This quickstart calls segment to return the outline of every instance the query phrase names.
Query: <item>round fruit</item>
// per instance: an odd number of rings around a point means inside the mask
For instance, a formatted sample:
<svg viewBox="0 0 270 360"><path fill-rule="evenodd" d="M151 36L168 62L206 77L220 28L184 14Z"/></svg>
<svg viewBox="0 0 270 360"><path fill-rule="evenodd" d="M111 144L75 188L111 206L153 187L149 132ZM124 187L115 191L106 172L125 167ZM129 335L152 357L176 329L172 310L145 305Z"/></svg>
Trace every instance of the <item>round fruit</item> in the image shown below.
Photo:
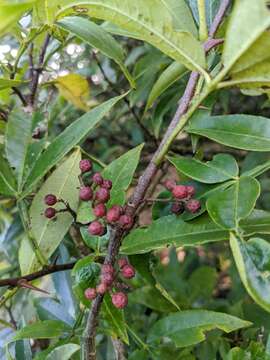
<svg viewBox="0 0 270 360"><path fill-rule="evenodd" d="M98 221L94 221L89 225L88 229L88 233L89 231L90 235L93 235L100 236L104 234L104 230L105 230L104 226Z"/></svg>
<svg viewBox="0 0 270 360"><path fill-rule="evenodd" d="M55 205L57 203L57 199L55 195L51 194L47 194L44 199L45 204L51 206Z"/></svg>
<svg viewBox="0 0 270 360"><path fill-rule="evenodd" d="M200 210L201 206L200 202L198 200L193 199L189 200L186 204L186 208L189 212L194 213L195 213Z"/></svg>
<svg viewBox="0 0 270 360"><path fill-rule="evenodd" d="M84 159L80 161L79 166L82 173L84 173L90 171L92 168L92 164L90 160Z"/></svg>
<svg viewBox="0 0 270 360"><path fill-rule="evenodd" d="M95 199L99 202L105 203L106 202L110 199L110 194L109 190L104 188L101 188L97 190L95 195Z"/></svg>
<svg viewBox="0 0 270 360"><path fill-rule="evenodd" d="M177 185L173 188L172 192L173 196L177 199L183 199L187 198L188 194L187 189L187 187L183 185Z"/></svg>
<svg viewBox="0 0 270 360"><path fill-rule="evenodd" d="M46 209L44 213L45 217L49 219L53 218L56 214L56 210L54 208L50 207Z"/></svg>
<svg viewBox="0 0 270 360"><path fill-rule="evenodd" d="M92 178L93 182L98 185L102 185L103 181L103 178L100 173L95 173Z"/></svg>
<svg viewBox="0 0 270 360"><path fill-rule="evenodd" d="M135 270L132 265L127 264L129 265L125 265L121 270L121 273L124 278L130 279L134 277L135 275Z"/></svg>
<svg viewBox="0 0 270 360"><path fill-rule="evenodd" d="M97 217L104 217L106 214L106 208L104 204L103 203L99 203L101 204L96 205L93 210L94 215Z"/></svg>
<svg viewBox="0 0 270 360"><path fill-rule="evenodd" d="M92 199L93 197L93 192L91 188L86 186L80 189L79 195L80 199L84 201L88 201Z"/></svg>
<svg viewBox="0 0 270 360"><path fill-rule="evenodd" d="M113 305L117 308L122 309L127 306L128 302L128 298L126 294L122 292L117 292L112 295L112 301Z"/></svg>
<svg viewBox="0 0 270 360"><path fill-rule="evenodd" d="M91 300L95 299L97 294L97 293L95 288L87 288L84 293L84 294L86 298L86 299Z"/></svg>

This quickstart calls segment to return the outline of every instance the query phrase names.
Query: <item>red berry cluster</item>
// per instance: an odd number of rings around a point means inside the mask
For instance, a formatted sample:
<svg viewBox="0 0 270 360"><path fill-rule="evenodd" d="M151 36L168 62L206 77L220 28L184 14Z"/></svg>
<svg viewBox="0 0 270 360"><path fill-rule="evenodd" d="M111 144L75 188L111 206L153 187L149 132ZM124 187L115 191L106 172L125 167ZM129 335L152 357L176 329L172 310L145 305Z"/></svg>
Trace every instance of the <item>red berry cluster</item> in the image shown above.
<svg viewBox="0 0 270 360"><path fill-rule="evenodd" d="M51 206L54 206L57 202L58 200L55 195L51 194L47 194L44 199L45 204L49 206L49 207L46 208L44 212L45 217L49 219L54 218L57 212L57 210Z"/></svg>
<svg viewBox="0 0 270 360"><path fill-rule="evenodd" d="M199 211L201 207L200 201L192 198L195 194L195 189L193 186L187 185L188 186L182 185L177 185L175 181L171 180L167 180L164 184L165 188L172 193L172 195L175 200L171 207L171 212L175 214L180 214L184 212L184 210L187 210L188 212L195 213Z"/></svg>
<svg viewBox="0 0 270 360"><path fill-rule="evenodd" d="M92 169L92 162L86 159L81 160L79 165L81 172L81 177L83 184L79 191L79 198L83 201L92 201L93 214L95 215L95 220L90 223L88 227L88 231L90 235L101 236L105 234L106 230L106 224L118 224L123 228L127 230L131 228L133 224L133 218L129 215L125 213L125 209L119 205L115 205L108 209L105 204L110 200L110 191L112 187L112 181L108 179L104 179L100 173L94 173L85 185L84 181L87 177L87 175ZM55 205L59 201L63 202L67 207L67 203L62 200L58 200L55 195L51 194L46 195L44 200L46 205L50 206L44 210L44 216L50 219L55 217L57 210L51 206ZM66 207L67 212L72 209Z"/></svg>
<svg viewBox="0 0 270 360"><path fill-rule="evenodd" d="M112 300L113 305L117 308L121 309L125 307L128 303L128 297L126 293L121 290L126 286L119 281L118 277L119 273L123 278L128 279L132 279L135 275L135 270L132 265L129 264L126 258L120 258L118 261L118 267L117 271L111 264L103 264L101 270L100 281L96 288L87 288L84 293L86 298L89 300L94 300L98 294L103 295L107 292L110 292Z"/></svg>
<svg viewBox="0 0 270 360"><path fill-rule="evenodd" d="M124 208L118 205L115 205L108 209L105 205L110 199L110 191L112 187L112 180L104 179L100 173L94 173L91 179L91 185L81 187L80 191L79 196L82 201L92 201L93 212L96 218L93 222L89 225L88 230L91 235L100 236L104 235L106 228L106 223L110 224L114 224L116 223L120 224L123 228L128 229L133 225L133 218L126 214ZM80 168L82 173L87 172L92 169L92 165L89 160L81 160L80 164Z"/></svg>

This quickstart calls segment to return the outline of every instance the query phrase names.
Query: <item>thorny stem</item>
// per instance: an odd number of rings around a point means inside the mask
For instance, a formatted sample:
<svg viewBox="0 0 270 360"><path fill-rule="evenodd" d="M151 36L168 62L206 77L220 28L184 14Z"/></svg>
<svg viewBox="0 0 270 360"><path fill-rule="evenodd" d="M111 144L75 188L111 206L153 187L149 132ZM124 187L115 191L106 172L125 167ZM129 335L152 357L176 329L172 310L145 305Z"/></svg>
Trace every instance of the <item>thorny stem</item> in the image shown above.
<svg viewBox="0 0 270 360"><path fill-rule="evenodd" d="M70 262L72 263L60 264L55 264L44 266L42 270L33 273L20 277L11 278L5 279L0 279L0 287L8 286L13 287L21 286L20 285L21 281L23 280L29 282L37 279L46 275L58 272L72 269L75 266L76 262Z"/></svg>
<svg viewBox="0 0 270 360"><path fill-rule="evenodd" d="M152 158L149 164L140 178L132 196L128 202L126 211L129 215L134 216L148 189L152 179L155 175L169 148L175 138L183 128L193 113L213 89L216 84L217 80L207 87L199 97L191 104L199 77L200 75L196 72L192 72L183 96L180 101L176 112L158 148ZM98 325L98 317L101 307L103 299L103 295L98 295L96 299L93 301L91 310L88 316L85 330L83 336L83 360L96 360L96 352L95 341L96 329ZM107 254L104 263L113 265L119 252L122 238L125 233L123 229L117 227L112 229ZM205 45L205 50L207 51L219 43L213 43L213 37L222 21L230 2L229 0L223 0L209 33L209 40ZM210 47L209 43L213 44Z"/></svg>

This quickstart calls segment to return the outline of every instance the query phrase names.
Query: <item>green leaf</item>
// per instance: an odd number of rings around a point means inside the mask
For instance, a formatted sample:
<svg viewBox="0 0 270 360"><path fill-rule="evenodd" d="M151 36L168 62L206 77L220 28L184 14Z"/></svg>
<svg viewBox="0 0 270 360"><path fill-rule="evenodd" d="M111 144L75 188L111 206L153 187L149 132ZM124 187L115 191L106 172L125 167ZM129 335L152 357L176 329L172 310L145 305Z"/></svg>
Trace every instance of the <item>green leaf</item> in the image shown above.
<svg viewBox="0 0 270 360"><path fill-rule="evenodd" d="M94 262L94 257L91 255L79 260L76 264L72 271L72 275L74 278L74 283L73 290L77 297L85 306L89 307L92 302L85 298L84 292L87 288L96 286L99 279L100 270L100 266Z"/></svg>
<svg viewBox="0 0 270 360"><path fill-rule="evenodd" d="M60 320L71 326L75 325L74 324L74 318L70 316L66 306L51 298L47 297L48 298L39 297L34 299L34 303L36 311L40 321L49 320Z"/></svg>
<svg viewBox="0 0 270 360"><path fill-rule="evenodd" d="M241 57L246 55L251 47L260 37L270 25L270 17L266 5L265 0L258 0L255 2L252 0L237 0L230 18L226 33L223 55L223 61L226 71L230 70L234 65L237 66L237 61L241 62Z"/></svg>
<svg viewBox="0 0 270 360"><path fill-rule="evenodd" d="M106 294L104 298L104 299L102 307L102 316L105 321L108 325L108 330L112 337L119 337L122 341L128 345L129 344L129 340L126 327L124 315L124 311L116 308L113 306L110 295Z"/></svg>
<svg viewBox="0 0 270 360"><path fill-rule="evenodd" d="M255 209L247 218L240 221L240 226L245 232L244 236L245 235L250 236L256 234L269 234L270 230L270 213L266 211Z"/></svg>
<svg viewBox="0 0 270 360"><path fill-rule="evenodd" d="M209 161L204 163L194 158L188 158L180 156L174 157L169 157L168 159L176 168L180 172L187 176L200 182L211 184L222 182L230 179L237 178L239 170L236 160L230 155L226 154L219 154L214 156L212 161Z"/></svg>
<svg viewBox="0 0 270 360"><path fill-rule="evenodd" d="M20 330L16 332L14 337L12 338L11 342L18 340L31 338L36 339L47 339L61 336L65 333L70 332L72 329L66 324L61 321L53 320L45 320L47 321L36 322L32 324L26 326Z"/></svg>
<svg viewBox="0 0 270 360"><path fill-rule="evenodd" d="M192 34L196 37L197 35L197 31L192 14L188 6L185 1L181 0L160 0L160 1L167 9L171 15L173 20L173 26L175 30L181 31L181 30L190 32Z"/></svg>
<svg viewBox="0 0 270 360"><path fill-rule="evenodd" d="M177 247L180 246L196 246L204 243L228 240L229 238L229 232L219 227L207 216L202 216L194 220L187 222L173 215L165 216L155 221L149 226L145 228L136 229L130 232L125 239L121 248L121 253L132 254L140 254L149 252L153 250L161 249L167 246L173 245ZM263 234L270 234L270 213L262 210L254 210L249 217L240 221L240 226L244 231L245 236L262 233Z"/></svg>
<svg viewBox="0 0 270 360"><path fill-rule="evenodd" d="M57 15L65 15L76 10L77 3L79 12L80 4L85 11L89 8L89 15L93 17L109 21L133 33L135 37L140 39L148 42L159 49L167 55L191 69L195 69L202 73L208 77L204 69L206 65L204 51L200 43L195 39L191 33L185 30L178 31L174 29L174 22L171 14L166 5L158 0L150 0L146 2L143 0L137 0L136 3L126 0L120 2L116 0L90 0L82 2L70 0L58 1L61 9ZM72 5L73 9L69 10Z"/></svg>
<svg viewBox="0 0 270 360"><path fill-rule="evenodd" d="M72 216L68 213L59 213L55 221L50 220L45 218L43 214L46 207L44 203L44 198L46 194L54 193L59 198L66 200L70 205L72 209L76 211L78 204L78 188L80 185L78 177L80 173L79 164L81 157L80 151L76 150L52 173L35 196L30 209L30 217L32 233L41 252L46 259L49 259L62 240L69 228L73 220ZM27 246L24 241L20 249L20 262L22 274L33 272L39 268L39 264L31 247ZM56 208L63 208L63 204L58 204Z"/></svg>
<svg viewBox="0 0 270 360"><path fill-rule="evenodd" d="M146 111L150 108L151 108L156 99L167 89L183 76L187 71L185 67L181 64L177 62L173 62L164 70L155 83L149 95L146 106L145 111Z"/></svg>
<svg viewBox="0 0 270 360"><path fill-rule="evenodd" d="M217 312L202 310L191 310L189 311L183 311L168 316L156 322L149 332L148 338L148 342L152 343L156 342L160 342L162 338L169 339L174 342L177 347L184 347L196 344L205 340L205 332L217 328L227 333L252 325L251 323L227 314Z"/></svg>
<svg viewBox="0 0 270 360"><path fill-rule="evenodd" d="M24 13L32 8L34 1L22 1L19 3L8 4L8 2L0 4L0 33L2 36L2 33L6 33L10 28L23 14Z"/></svg>
<svg viewBox="0 0 270 360"><path fill-rule="evenodd" d="M18 80L13 80L2 78L0 78L0 90L8 89L9 88L16 87L20 85L25 83L24 81ZM1 10L1 6L0 4L0 8Z"/></svg>
<svg viewBox="0 0 270 360"><path fill-rule="evenodd" d="M208 213L216 224L226 229L237 229L240 220L246 218L250 214L254 207L257 199L260 193L260 186L259 182L255 179L251 177L240 177L239 181L237 181L232 185L228 188L224 190L215 192L212 196L208 198L206 205Z"/></svg>
<svg viewBox="0 0 270 360"><path fill-rule="evenodd" d="M269 296L270 288L270 280L269 276L270 264L270 244L264 240L259 238L253 238L246 242L244 241L238 236L231 233L230 240L230 245L240 277L247 291L254 301L268 312L270 312L270 300Z"/></svg>
<svg viewBox="0 0 270 360"><path fill-rule="evenodd" d="M57 22L57 25L75 35L79 38L93 47L99 50L105 55L110 58L114 60L120 67L130 83L131 87L135 87L135 82L128 70L124 64L124 51L121 46L105 29L91 21L85 18L80 17L76 16L67 17Z"/></svg>
<svg viewBox="0 0 270 360"><path fill-rule="evenodd" d="M72 354L73 355L80 350L80 346L76 344L69 343L69 344L62 345L57 347L49 353L47 357L46 356L46 360L68 360L72 358Z"/></svg>
<svg viewBox="0 0 270 360"><path fill-rule="evenodd" d="M121 248L121 251L126 254L131 254L144 253L163 248L169 245L180 246L194 246L210 242L224 240L228 237L228 233L218 227L206 216L202 217L190 222L185 222L181 219L173 215L168 215L170 216L163 217L154 222L148 227L144 229L142 228L131 231L125 239Z"/></svg>
<svg viewBox="0 0 270 360"><path fill-rule="evenodd" d="M11 195L15 195L16 191L15 189L16 187L14 175L13 175L8 163L1 153L0 154L0 194L7 195L7 196Z"/></svg>
<svg viewBox="0 0 270 360"><path fill-rule="evenodd" d="M210 116L205 115L203 116L196 116L192 118L187 129L189 133L201 135L222 144L241 149L255 151L270 151L270 120L264 117L249 115L232 115Z"/></svg>
<svg viewBox="0 0 270 360"><path fill-rule="evenodd" d="M7 123L6 132L5 145L7 158L11 166L14 170L18 183L18 188L20 189L22 183L24 170L26 161L28 148L30 143L32 139L32 120L30 115L20 110L11 112L9 116L8 125Z"/></svg>
<svg viewBox="0 0 270 360"><path fill-rule="evenodd" d="M133 176L138 164L140 157L141 151L143 147L143 143L135 148L127 152L114 161L105 168L102 172L103 177L112 181L113 185L111 192L111 198L109 202L108 201L108 206L111 206L115 204L123 205L125 201L125 195L126 191L131 183Z"/></svg>
<svg viewBox="0 0 270 360"><path fill-rule="evenodd" d="M242 173L242 176L250 176L255 177L259 176L270 169L270 160L266 161L265 159L265 161L258 165L252 168L247 170ZM255 153L258 154L260 153ZM266 152L265 154L267 154Z"/></svg>
<svg viewBox="0 0 270 360"><path fill-rule="evenodd" d="M38 159L27 179L25 186L24 196L30 193L33 188L42 177L54 166L75 146L86 138L90 132L90 131L94 129L102 119L121 98L126 95L122 95L111 99L103 103L79 118L70 125L55 139L51 143Z"/></svg>
<svg viewBox="0 0 270 360"><path fill-rule="evenodd" d="M80 230L83 240L88 247L93 250L98 254L104 250L106 249L106 245L108 244L110 234L108 230L105 235L101 236L94 236L89 234L87 227L81 227ZM90 221L94 220L93 219L89 220Z"/></svg>
<svg viewBox="0 0 270 360"><path fill-rule="evenodd" d="M171 312L175 312L176 310L175 305L173 304L161 294L159 290L153 287L149 286L143 286L138 289L134 290L130 295L129 293L129 299L131 303L135 303L144 305L145 306L158 312L162 312L166 313Z"/></svg>

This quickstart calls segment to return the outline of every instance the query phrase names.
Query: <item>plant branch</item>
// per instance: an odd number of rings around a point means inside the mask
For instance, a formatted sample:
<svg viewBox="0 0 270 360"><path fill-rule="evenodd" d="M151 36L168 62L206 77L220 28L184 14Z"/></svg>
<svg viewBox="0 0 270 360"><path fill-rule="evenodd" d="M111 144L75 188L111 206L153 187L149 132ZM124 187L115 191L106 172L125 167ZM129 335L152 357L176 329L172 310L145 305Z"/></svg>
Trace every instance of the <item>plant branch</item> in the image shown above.
<svg viewBox="0 0 270 360"><path fill-rule="evenodd" d="M206 18L206 5L205 0L199 0L197 1L199 16L199 37L201 41L205 41L207 39L208 35L207 23Z"/></svg>
<svg viewBox="0 0 270 360"><path fill-rule="evenodd" d="M5 279L0 279L0 287L8 286L13 287L21 286L20 285L21 281L25 281L29 282L50 274L57 272L68 270L72 269L75 266L76 262L70 262L72 263L60 264L57 265L55 264L45 266L42 270L36 272L20 277L11 278Z"/></svg>
<svg viewBox="0 0 270 360"><path fill-rule="evenodd" d="M221 3L217 13L214 19L209 32L209 37L212 38L213 38L217 31L225 16L227 10L230 5L231 1L232 0L223 0Z"/></svg>
<svg viewBox="0 0 270 360"><path fill-rule="evenodd" d="M192 72L183 95L180 101L176 112L160 144L142 175L139 179L132 195L126 207L126 213L134 217L137 210L143 200L151 182L164 158L170 146L175 138L193 113L207 96L211 92L212 88L207 90L192 103L193 98L200 74L196 72ZM98 323L98 317L104 296L99 294L93 302L91 310L88 316L85 330L83 336L83 360L96 360L96 353L95 342L96 330ZM120 249L122 239L126 232L123 228L118 226L111 229L108 250L104 263L113 265L115 262ZM219 18L214 20L213 26L210 30L211 34L215 34L218 27L221 22L224 15L229 4L228 0L224 0L221 4L221 8L226 10L219 10L217 16ZM219 44L212 41L211 36L205 45L205 51L207 52L213 47Z"/></svg>
<svg viewBox="0 0 270 360"><path fill-rule="evenodd" d="M30 65L30 73L32 77L32 80L30 86L31 92L30 90L30 95L29 99L31 107L32 106L34 106L36 95L39 79L41 72L42 74L43 69L43 65L47 47L49 43L50 39L50 35L48 33L46 36L39 55L38 65L36 69L33 66L32 53L33 49L31 46Z"/></svg>

